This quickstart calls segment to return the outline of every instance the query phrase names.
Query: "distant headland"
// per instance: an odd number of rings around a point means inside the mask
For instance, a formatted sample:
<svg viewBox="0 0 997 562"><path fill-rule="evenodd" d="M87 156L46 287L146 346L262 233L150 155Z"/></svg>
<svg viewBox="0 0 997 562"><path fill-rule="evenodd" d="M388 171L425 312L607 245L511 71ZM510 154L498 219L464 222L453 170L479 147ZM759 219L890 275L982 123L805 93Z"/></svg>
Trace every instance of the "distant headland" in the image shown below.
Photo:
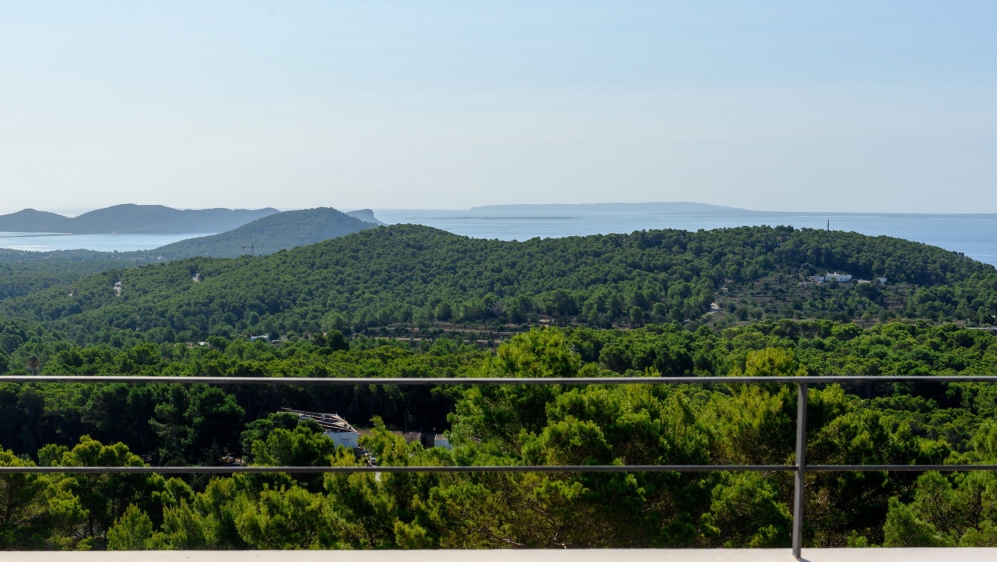
<svg viewBox="0 0 997 562"><path fill-rule="evenodd" d="M534 204L500 204L471 207L470 211L479 212L551 213L643 213L697 216L737 216L760 217L817 216L835 217L850 216L903 216L990 217L997 216L997 213L899 213L877 212L848 212L836 211L832 212L810 211L765 211L691 202L651 202L633 203L610 202L604 203Z"/></svg>

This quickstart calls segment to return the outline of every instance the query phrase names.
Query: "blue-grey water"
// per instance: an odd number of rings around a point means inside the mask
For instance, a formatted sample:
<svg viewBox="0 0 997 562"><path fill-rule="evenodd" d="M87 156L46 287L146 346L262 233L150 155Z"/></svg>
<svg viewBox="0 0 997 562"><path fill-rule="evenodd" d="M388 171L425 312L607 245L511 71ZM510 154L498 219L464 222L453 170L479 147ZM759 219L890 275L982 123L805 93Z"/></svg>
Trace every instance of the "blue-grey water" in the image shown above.
<svg viewBox="0 0 997 562"><path fill-rule="evenodd" d="M164 246L182 240L210 235L216 233L180 234L93 234L79 235L36 233L22 233L0 232L0 248L34 251L43 251L85 249L99 251L125 251L148 250Z"/></svg>
<svg viewBox="0 0 997 562"><path fill-rule="evenodd" d="M505 240L524 240L536 237L555 237L632 232L638 230L671 228L689 230L761 225L791 225L795 227L825 228L829 219L831 229L857 232L873 236L884 235L922 242L965 254L973 259L997 265L997 215L833 214L793 214L701 215L629 212L551 211L505 211L484 209L468 210L437 210L375 209L375 216L383 222L423 224L465 236ZM79 248L106 251L147 250L199 235L110 234L106 235L49 235L0 233L0 247L38 251Z"/></svg>

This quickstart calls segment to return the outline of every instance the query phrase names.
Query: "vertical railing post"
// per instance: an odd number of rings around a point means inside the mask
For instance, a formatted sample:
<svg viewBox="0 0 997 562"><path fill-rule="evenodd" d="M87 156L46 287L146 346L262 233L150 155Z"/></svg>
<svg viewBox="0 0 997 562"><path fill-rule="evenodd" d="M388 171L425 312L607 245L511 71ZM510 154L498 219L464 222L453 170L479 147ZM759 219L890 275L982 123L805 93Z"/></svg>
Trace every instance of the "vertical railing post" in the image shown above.
<svg viewBox="0 0 997 562"><path fill-rule="evenodd" d="M798 402L796 448L796 463L794 497L793 526L792 534L793 554L797 559L801 559L803 536L804 498L804 478L806 461L805 457L807 410L807 384L801 381L798 385Z"/></svg>

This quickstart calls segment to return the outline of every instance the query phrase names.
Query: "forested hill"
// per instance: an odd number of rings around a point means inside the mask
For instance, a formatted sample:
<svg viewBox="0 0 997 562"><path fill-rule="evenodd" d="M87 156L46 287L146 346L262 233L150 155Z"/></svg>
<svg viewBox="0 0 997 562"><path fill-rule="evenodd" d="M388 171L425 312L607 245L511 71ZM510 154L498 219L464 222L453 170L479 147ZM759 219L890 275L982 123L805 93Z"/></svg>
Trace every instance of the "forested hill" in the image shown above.
<svg viewBox="0 0 997 562"><path fill-rule="evenodd" d="M124 252L104 252L85 250L65 250L46 252L0 249L0 300L21 296L51 287L62 287L64 291L80 278L103 271L196 256L233 257L246 254L261 255L310 244L377 226L367 221L352 217L330 207L272 214L230 231L215 235L188 239L153 250ZM371 220L376 220L368 210Z"/></svg>
<svg viewBox="0 0 997 562"><path fill-rule="evenodd" d="M5 215L0 215L0 232L68 232L70 218L54 213L32 209L25 209L17 212Z"/></svg>
<svg viewBox="0 0 997 562"><path fill-rule="evenodd" d="M264 255L281 250L307 245L367 229L377 226L331 208L316 208L305 210L281 212L262 218L230 231L215 235L190 239L174 243L148 252L156 256L173 259L197 256L224 257L234 257L247 254Z"/></svg>
<svg viewBox="0 0 997 562"><path fill-rule="evenodd" d="M395 224L268 256L227 259L191 259L127 270L109 271L79 280L69 289L50 289L0 303L0 314L43 322L85 340L102 339L110 328L150 333L150 337L190 341L211 334L232 336L250 332L314 332L331 328L356 331L398 323L421 325L432 322L483 324L541 322L634 326L649 322L693 320L732 324L744 320L785 317L884 320L897 316L988 323L997 304L997 273L993 267L938 248L893 238L782 227L749 227L695 232L671 230L510 242L466 238L423 226ZM887 277L889 285L802 285L808 275L830 270L844 271L861 278Z"/></svg>
<svg viewBox="0 0 997 562"><path fill-rule="evenodd" d="M76 234L144 233L156 234L211 233L228 231L255 220L279 212L272 208L253 210L209 209L193 210L180 210L158 205L144 205L124 204L96 210L72 218L50 213L27 209L16 213L0 216L0 232L52 232Z"/></svg>

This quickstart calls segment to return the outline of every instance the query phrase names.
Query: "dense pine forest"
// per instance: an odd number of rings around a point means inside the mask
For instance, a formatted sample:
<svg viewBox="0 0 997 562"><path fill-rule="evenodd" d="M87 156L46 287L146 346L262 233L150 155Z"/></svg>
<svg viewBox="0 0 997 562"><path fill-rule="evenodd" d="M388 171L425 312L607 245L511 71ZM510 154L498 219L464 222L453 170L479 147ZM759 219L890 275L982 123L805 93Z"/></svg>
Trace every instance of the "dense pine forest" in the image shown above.
<svg viewBox="0 0 997 562"><path fill-rule="evenodd" d="M936 247L885 237L870 237L852 233L755 227L695 232L669 231L509 242L465 238L422 226L400 225L375 229L267 256L229 259L190 259L139 268L107 271L36 291L22 288L18 297L0 301L0 314L41 323L81 343L109 341L127 330L154 341L194 341L213 335L312 333L336 329L346 333L401 326L427 327L436 324L497 328L543 322L608 328L674 321L712 322L729 325L768 318L822 318L871 322L900 318L960 321L972 325L993 325L997 307L997 269ZM887 284L804 284L809 276L828 271L844 271L860 279L887 278ZM714 302L721 308L709 316Z"/></svg>
<svg viewBox="0 0 997 562"><path fill-rule="evenodd" d="M815 464L997 464L997 385L980 383L834 383L838 375L997 375L997 270L961 255L909 241L847 233L760 227L695 232L671 231L509 242L469 239L421 226L381 227L264 257L197 258L123 269L67 262L10 264L0 302L0 374L298 377L522 377L790 375L810 377L808 462ZM360 441L380 465L792 464L797 396L789 385L603 385L468 387L324 387L5 383L0 375L0 466L140 466L223 465L234 458L256 465L351 465L366 462L281 407L337 413L369 432ZM792 477L789 473L672 473L247 475L215 476L0 474L0 549L779 547L790 544ZM997 474L929 473L809 473L805 541L808 546L997 546ZM453 450L406 443L397 431L445 432ZM809 276L840 271L874 283L809 283Z"/></svg>

